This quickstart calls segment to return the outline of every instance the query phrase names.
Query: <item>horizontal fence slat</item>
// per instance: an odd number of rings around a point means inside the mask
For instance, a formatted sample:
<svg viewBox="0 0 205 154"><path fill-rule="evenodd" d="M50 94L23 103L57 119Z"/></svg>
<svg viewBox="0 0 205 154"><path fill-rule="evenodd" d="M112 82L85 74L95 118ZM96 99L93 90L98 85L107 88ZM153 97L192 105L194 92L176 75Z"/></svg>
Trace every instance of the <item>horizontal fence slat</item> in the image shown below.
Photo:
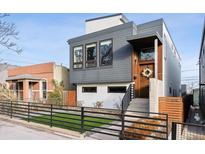
<svg viewBox="0 0 205 154"><path fill-rule="evenodd" d="M164 134L168 133L165 131L153 130L154 129L150 130L152 129L140 128L140 127L126 126L125 124L125 128L130 128L142 130L147 131L160 133Z"/></svg>
<svg viewBox="0 0 205 154"><path fill-rule="evenodd" d="M97 131L92 129L90 130L85 128L84 130L97 133L108 135L113 136L119 137L119 134L114 134L101 131Z"/></svg>
<svg viewBox="0 0 205 154"><path fill-rule="evenodd" d="M84 122L90 122L94 123L107 125L112 126L116 126L121 127L121 125L117 124L109 123L97 121L89 120L84 120Z"/></svg>
<svg viewBox="0 0 205 154"><path fill-rule="evenodd" d="M126 122L135 124L139 124L148 125L160 127L166 127L166 125L162 125L158 124L149 123L137 121L123 120Z"/></svg>

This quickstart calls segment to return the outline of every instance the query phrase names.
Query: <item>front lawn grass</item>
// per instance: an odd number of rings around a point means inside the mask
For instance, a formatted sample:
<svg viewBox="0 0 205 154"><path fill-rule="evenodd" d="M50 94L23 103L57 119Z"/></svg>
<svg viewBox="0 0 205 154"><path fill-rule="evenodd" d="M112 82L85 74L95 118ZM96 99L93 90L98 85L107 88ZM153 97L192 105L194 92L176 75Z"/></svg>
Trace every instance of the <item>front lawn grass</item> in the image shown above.
<svg viewBox="0 0 205 154"><path fill-rule="evenodd" d="M80 115L71 115L64 113L54 113L52 117L52 126L58 127L75 131L81 132L81 119ZM86 129L90 130L96 127L100 127L101 126L112 122L112 120L107 119L103 119L96 117L95 118L91 117L85 117L84 120L87 120L92 121L94 122L90 122L84 121L84 123L85 125L89 125L90 126L84 126L84 129ZM30 120L29 121L42 124L49 125L50 125L50 115L42 115L40 116L31 116L29 119ZM106 124L104 124L96 123L97 122L101 122ZM25 119L25 120L29 120L27 119Z"/></svg>

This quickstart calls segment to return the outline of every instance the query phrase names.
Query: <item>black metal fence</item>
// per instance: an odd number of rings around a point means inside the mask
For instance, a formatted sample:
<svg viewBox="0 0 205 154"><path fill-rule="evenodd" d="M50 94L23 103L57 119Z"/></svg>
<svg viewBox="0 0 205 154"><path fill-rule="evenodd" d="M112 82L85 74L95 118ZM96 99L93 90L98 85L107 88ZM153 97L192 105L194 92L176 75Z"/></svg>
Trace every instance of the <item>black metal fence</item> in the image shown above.
<svg viewBox="0 0 205 154"><path fill-rule="evenodd" d="M172 125L172 140L205 140L205 125L201 125L188 123L179 123L173 122Z"/></svg>
<svg viewBox="0 0 205 154"><path fill-rule="evenodd" d="M142 112L138 111L129 111L125 112L120 110L108 109L100 109L84 107L77 107L57 106L50 104L45 105L37 103L27 102L1 101L0 102L0 114L6 115L12 118L16 118L30 122L40 123L41 124L48 125L51 127L58 127L75 131L82 133L92 134L99 134L107 136L112 136L112 139L138 139L142 140L147 139L168 139L168 117L166 114Z"/></svg>

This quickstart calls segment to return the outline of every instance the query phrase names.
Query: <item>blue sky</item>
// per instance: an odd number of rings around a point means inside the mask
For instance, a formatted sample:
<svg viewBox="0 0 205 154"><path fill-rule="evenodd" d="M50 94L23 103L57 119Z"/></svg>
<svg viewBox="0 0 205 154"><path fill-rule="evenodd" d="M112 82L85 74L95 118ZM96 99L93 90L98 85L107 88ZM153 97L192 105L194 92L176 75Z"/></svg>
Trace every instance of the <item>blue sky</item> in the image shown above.
<svg viewBox="0 0 205 154"><path fill-rule="evenodd" d="M87 13L83 14L74 14L70 13L68 14L10 14L7 20L15 23L19 32L19 37L18 44L22 47L24 51L19 55L15 53L4 51L0 53L0 58L2 58L3 62L7 62L11 64L22 65L27 65L46 62L53 61L59 64L65 65L69 67L69 47L66 41L73 37L79 36L84 34L85 30L85 26L84 21L87 19L101 16L106 14ZM163 18L167 25L178 51L181 56L182 60L182 71L187 70L195 70L182 72L182 82L197 82L198 74L198 67L197 63L198 59L201 40L203 22L205 14L138 14L128 14L124 13L130 21L134 21L137 25L138 24L161 18Z"/></svg>

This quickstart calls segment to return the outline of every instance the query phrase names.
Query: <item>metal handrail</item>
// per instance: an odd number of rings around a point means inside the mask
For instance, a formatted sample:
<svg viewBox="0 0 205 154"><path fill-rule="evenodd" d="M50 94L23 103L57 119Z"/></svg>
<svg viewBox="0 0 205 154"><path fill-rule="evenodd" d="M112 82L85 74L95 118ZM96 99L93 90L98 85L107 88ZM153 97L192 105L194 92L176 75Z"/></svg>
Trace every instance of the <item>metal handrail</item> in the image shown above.
<svg viewBox="0 0 205 154"><path fill-rule="evenodd" d="M123 97L121 105L122 109L122 111L126 111L128 107L131 100L131 90L132 86L131 88L132 84L130 84L129 87L128 87L126 92Z"/></svg>

